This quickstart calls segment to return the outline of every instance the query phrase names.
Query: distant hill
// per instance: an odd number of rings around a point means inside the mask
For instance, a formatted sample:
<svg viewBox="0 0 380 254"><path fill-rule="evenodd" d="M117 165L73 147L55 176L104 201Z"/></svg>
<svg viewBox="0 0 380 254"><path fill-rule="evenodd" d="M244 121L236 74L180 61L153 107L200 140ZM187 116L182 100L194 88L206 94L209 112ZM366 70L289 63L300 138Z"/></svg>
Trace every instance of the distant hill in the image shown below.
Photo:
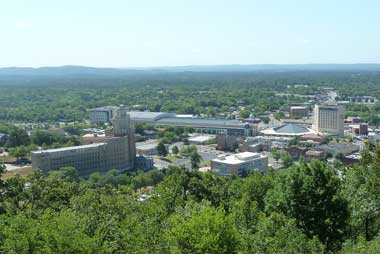
<svg viewBox="0 0 380 254"><path fill-rule="evenodd" d="M43 76L51 76L74 75L123 75L134 74L144 72L141 70L128 69L108 68L100 68L80 66L61 66L59 67L42 67L38 68L20 67L14 67L0 68L0 75L21 75L32 76L36 75Z"/></svg>
<svg viewBox="0 0 380 254"><path fill-rule="evenodd" d="M0 68L0 76L57 76L92 75L111 76L143 74L173 72L258 72L279 72L302 71L380 71L380 64L311 64L289 65L283 65L269 64L267 65L212 65L161 67L131 68L100 68L81 66L39 67L41 68L18 67L12 67Z"/></svg>
<svg viewBox="0 0 380 254"><path fill-rule="evenodd" d="M151 70L157 70L173 72L181 72L185 71L200 72L234 72L267 71L279 72L284 71L380 71L380 64L291 64L287 65L275 64L265 64L261 65L226 65L192 66L164 67L151 68Z"/></svg>

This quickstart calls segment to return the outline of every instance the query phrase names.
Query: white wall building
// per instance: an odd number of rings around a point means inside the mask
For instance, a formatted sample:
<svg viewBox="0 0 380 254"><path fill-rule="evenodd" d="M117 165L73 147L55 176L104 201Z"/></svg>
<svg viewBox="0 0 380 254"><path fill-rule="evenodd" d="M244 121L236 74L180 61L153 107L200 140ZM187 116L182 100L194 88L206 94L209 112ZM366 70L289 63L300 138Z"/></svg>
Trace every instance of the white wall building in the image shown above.
<svg viewBox="0 0 380 254"><path fill-rule="evenodd" d="M313 130L319 134L332 135L340 136L344 136L344 116L345 110L344 106L340 105L320 105L316 104L314 109L313 116Z"/></svg>
<svg viewBox="0 0 380 254"><path fill-rule="evenodd" d="M86 145L47 150L35 151L31 153L33 169L38 169L46 172L52 170L58 170L64 167L75 167L81 176L87 176L94 172L106 172L112 169L116 169L120 171L125 171L133 169L136 155L135 143L134 136L135 136L133 123L131 121L126 111L125 107L121 107L115 112L113 120L113 127L102 143L97 143Z"/></svg>
<svg viewBox="0 0 380 254"><path fill-rule="evenodd" d="M223 176L230 176L235 175L242 176L251 171L258 170L262 172L266 171L268 167L268 157L264 155L258 153L246 152L236 154L227 156L221 156L216 159L211 160L211 170L217 174Z"/></svg>

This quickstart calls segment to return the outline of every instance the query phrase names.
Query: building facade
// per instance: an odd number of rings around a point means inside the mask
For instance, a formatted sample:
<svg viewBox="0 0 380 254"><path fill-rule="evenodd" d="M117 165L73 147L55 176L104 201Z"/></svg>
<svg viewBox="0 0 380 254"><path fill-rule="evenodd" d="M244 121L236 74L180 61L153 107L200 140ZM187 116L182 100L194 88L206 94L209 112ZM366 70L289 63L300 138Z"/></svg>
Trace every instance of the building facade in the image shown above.
<svg viewBox="0 0 380 254"><path fill-rule="evenodd" d="M267 170L268 166L268 157L257 153L245 152L240 153L228 156L221 156L216 159L211 160L211 171L216 173L217 175L224 176L230 176L234 175L243 176L252 171L257 170L263 172Z"/></svg>
<svg viewBox="0 0 380 254"><path fill-rule="evenodd" d="M116 169L122 172L133 169L136 153L134 135L134 128L126 111L125 107L120 107L115 113L113 120L113 126L106 137L104 142L87 145L78 146L46 150L32 152L32 165L33 169L38 169L46 172L52 170L58 170L64 167L75 167L81 176L87 176L94 172L105 172L112 169Z"/></svg>
<svg viewBox="0 0 380 254"><path fill-rule="evenodd" d="M340 136L344 136L344 116L345 110L343 105L320 105L316 104L314 109L313 118L313 127L314 131L320 134Z"/></svg>
<svg viewBox="0 0 380 254"><path fill-rule="evenodd" d="M291 106L289 111L289 115L292 117L299 117L299 118L303 117L307 117L308 115L308 108L303 106Z"/></svg>
<svg viewBox="0 0 380 254"><path fill-rule="evenodd" d="M189 127L194 128L196 132L211 134L225 134L233 136L251 136L256 134L256 125L242 122L236 120L214 119L197 118L186 116L177 115L174 113L158 112L136 111L130 111L129 114L133 122L137 124L146 123L165 126ZM108 107L103 107L90 110L90 122L95 124L108 123L117 109L117 107L110 106Z"/></svg>
<svg viewBox="0 0 380 254"><path fill-rule="evenodd" d="M117 107L113 106L107 106L105 107L101 107L93 109L90 110L90 122L93 124L98 124L111 123L113 118L114 113L117 111Z"/></svg>
<svg viewBox="0 0 380 254"><path fill-rule="evenodd" d="M216 149L218 150L227 151L235 151L238 147L238 141L236 136L232 136L225 134L220 134L216 136L217 145Z"/></svg>

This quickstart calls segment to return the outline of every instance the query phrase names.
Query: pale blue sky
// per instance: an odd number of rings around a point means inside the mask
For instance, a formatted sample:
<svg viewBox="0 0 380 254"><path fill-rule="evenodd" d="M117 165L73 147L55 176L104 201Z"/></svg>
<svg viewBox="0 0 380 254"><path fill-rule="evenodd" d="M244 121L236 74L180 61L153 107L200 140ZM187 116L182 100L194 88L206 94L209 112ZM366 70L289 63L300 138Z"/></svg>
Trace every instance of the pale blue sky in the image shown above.
<svg viewBox="0 0 380 254"><path fill-rule="evenodd" d="M380 63L380 0L374 0L201 0L36 0L0 0L0 66L34 66L79 65L113 67L236 64L356 63Z"/></svg>

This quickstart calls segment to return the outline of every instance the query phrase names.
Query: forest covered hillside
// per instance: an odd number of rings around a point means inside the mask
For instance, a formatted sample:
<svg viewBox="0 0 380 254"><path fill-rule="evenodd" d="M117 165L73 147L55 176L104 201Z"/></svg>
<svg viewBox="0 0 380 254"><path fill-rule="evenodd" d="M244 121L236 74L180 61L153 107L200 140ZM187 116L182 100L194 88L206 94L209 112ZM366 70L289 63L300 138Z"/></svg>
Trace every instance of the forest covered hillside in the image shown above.
<svg viewBox="0 0 380 254"><path fill-rule="evenodd" d="M363 152L360 164L346 167L338 163L334 167L318 161L296 165L281 171L270 171L264 174L254 173L245 178L227 178L171 166L163 171L138 172L132 175L120 174L112 170L104 176L94 173L86 180L80 179L75 169L67 168L46 175L36 172L26 178L15 177L0 181L0 253L173 253L353 253L377 253L380 243L379 235L380 223L380 145L369 143Z"/></svg>

